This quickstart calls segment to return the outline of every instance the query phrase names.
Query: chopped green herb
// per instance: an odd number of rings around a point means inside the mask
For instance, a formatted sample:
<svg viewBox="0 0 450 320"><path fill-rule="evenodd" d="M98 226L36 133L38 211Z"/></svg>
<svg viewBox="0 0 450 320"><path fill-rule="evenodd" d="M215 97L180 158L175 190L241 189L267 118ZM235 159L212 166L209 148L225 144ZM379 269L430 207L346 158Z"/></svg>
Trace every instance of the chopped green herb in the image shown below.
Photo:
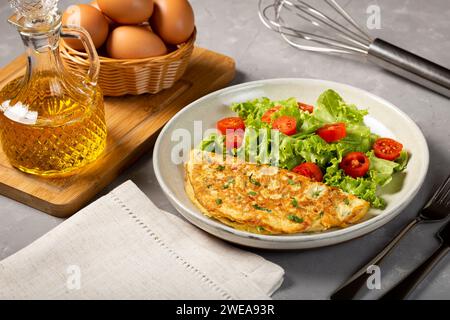
<svg viewBox="0 0 450 320"><path fill-rule="evenodd" d="M221 165L220 164L217 168L218 171L222 171L225 170L225 166Z"/></svg>
<svg viewBox="0 0 450 320"><path fill-rule="evenodd" d="M319 215L321 219L323 217L324 213L324 211L321 211Z"/></svg>
<svg viewBox="0 0 450 320"><path fill-rule="evenodd" d="M301 182L296 182L293 180L292 179L288 179L288 184L294 186L301 186Z"/></svg>
<svg viewBox="0 0 450 320"><path fill-rule="evenodd" d="M299 207L298 202L296 198L292 198L292 205L296 208L298 208Z"/></svg>
<svg viewBox="0 0 450 320"><path fill-rule="evenodd" d="M265 228L261 226L257 226L257 231L260 232L264 232L265 230Z"/></svg>
<svg viewBox="0 0 450 320"><path fill-rule="evenodd" d="M262 207L256 204L252 206L254 207L252 208L255 208L257 210L264 211L270 213L272 212L272 210Z"/></svg>
<svg viewBox="0 0 450 320"><path fill-rule="evenodd" d="M315 198L318 198L320 196L321 192L320 191L316 191L311 195Z"/></svg>
<svg viewBox="0 0 450 320"><path fill-rule="evenodd" d="M215 201L217 205L221 205L223 203L222 199L216 199Z"/></svg>
<svg viewBox="0 0 450 320"><path fill-rule="evenodd" d="M222 187L223 189L227 189L229 188L231 184L235 183L235 179L231 178L229 178L229 179Z"/></svg>
<svg viewBox="0 0 450 320"><path fill-rule="evenodd" d="M253 196L257 196L258 194L258 193L254 191L250 191L249 193L248 191L248 195Z"/></svg>
<svg viewBox="0 0 450 320"><path fill-rule="evenodd" d="M298 223L303 223L304 221L304 219L295 215L289 215L287 218L292 221Z"/></svg>
<svg viewBox="0 0 450 320"><path fill-rule="evenodd" d="M253 179L252 176L254 175L250 175L249 180L250 182L256 186L261 186L261 183L258 181Z"/></svg>
<svg viewBox="0 0 450 320"><path fill-rule="evenodd" d="M345 204L348 205L350 204L349 198L348 200L347 197L344 201Z"/></svg>

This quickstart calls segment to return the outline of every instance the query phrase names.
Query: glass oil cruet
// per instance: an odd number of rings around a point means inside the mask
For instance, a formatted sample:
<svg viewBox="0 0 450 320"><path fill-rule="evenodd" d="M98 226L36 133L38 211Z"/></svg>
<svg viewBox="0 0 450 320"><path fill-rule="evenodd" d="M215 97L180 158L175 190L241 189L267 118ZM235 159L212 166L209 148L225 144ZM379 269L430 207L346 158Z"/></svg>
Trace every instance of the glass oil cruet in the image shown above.
<svg viewBox="0 0 450 320"><path fill-rule="evenodd" d="M81 28L61 26L61 16L57 9L57 0L9 0L16 12L8 21L18 29L27 53L27 66L25 75L10 82L0 91L0 137L3 150L12 165L21 171L39 176L58 177L68 175L96 160L104 151L106 143L106 128L103 95L97 84L100 66L96 50L87 32ZM85 47L90 61L90 69L87 74L71 74L64 66L59 54L59 42L61 36L79 39Z"/></svg>

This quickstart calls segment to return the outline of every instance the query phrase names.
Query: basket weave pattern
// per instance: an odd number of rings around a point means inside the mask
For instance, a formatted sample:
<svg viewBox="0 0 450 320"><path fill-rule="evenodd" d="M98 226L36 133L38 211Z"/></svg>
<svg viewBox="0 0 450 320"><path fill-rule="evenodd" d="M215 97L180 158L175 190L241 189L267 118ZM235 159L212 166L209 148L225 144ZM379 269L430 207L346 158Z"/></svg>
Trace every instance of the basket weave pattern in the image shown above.
<svg viewBox="0 0 450 320"><path fill-rule="evenodd" d="M176 81L180 79L186 70L191 56L193 52L196 35L195 31L188 41L178 46L178 49L164 56L141 59L114 59L100 56L100 66L99 85L102 89L105 96L122 96L127 94L136 95L147 93L155 94L165 89L172 87ZM68 46L64 41L61 41L61 55L64 62L71 71L78 73L83 72L87 72L89 65L86 53L77 51Z"/></svg>

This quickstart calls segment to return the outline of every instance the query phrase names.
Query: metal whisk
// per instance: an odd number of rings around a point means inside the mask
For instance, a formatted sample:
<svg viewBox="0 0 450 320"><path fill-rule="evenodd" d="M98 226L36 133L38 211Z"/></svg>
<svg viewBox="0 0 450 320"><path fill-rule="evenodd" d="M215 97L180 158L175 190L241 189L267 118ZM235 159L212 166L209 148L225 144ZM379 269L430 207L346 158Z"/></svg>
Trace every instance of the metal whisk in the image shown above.
<svg viewBox="0 0 450 320"><path fill-rule="evenodd" d="M259 15L261 20L267 28L277 32L287 43L294 47L302 50L332 54L342 54L367 56L368 60L386 69L443 95L450 98L450 70L380 39L373 39L357 23L335 0L322 0L328 11L317 9L305 1L299 0L259 0ZM337 19L332 17L337 15Z"/></svg>

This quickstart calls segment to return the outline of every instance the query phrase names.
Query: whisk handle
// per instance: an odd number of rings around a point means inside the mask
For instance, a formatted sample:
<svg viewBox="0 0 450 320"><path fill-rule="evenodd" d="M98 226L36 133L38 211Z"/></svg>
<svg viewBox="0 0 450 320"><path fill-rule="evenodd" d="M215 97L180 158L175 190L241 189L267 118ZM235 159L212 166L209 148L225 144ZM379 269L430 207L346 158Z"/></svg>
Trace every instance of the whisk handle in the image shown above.
<svg viewBox="0 0 450 320"><path fill-rule="evenodd" d="M450 98L450 70L446 68L412 53L380 39L375 39L369 48L368 53L369 60L378 65L386 69L443 95Z"/></svg>

